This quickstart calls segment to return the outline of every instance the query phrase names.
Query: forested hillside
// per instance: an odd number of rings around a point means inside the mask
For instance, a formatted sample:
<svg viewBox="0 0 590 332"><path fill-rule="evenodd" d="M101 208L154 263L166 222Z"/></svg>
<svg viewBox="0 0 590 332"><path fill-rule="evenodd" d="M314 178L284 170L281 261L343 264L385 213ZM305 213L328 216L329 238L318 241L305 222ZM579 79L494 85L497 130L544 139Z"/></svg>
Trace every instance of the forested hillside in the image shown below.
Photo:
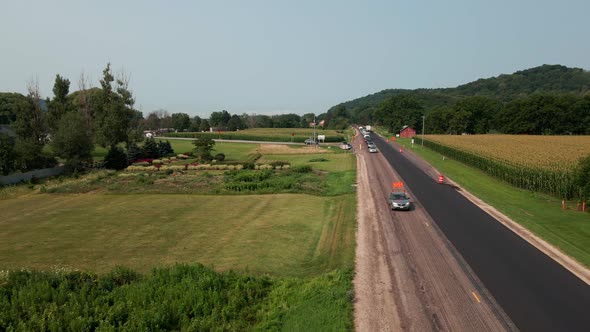
<svg viewBox="0 0 590 332"><path fill-rule="evenodd" d="M491 78L482 79L453 88L408 90L402 89L389 89L337 105L328 110L327 119L334 114L346 115L353 123L371 123L385 125L394 133L404 125L410 125L421 131L422 116L426 115L431 120L426 122L426 133L450 133L448 134L500 132L521 134L590 134L590 72L577 68L570 68L559 65L544 65L537 67Z"/></svg>

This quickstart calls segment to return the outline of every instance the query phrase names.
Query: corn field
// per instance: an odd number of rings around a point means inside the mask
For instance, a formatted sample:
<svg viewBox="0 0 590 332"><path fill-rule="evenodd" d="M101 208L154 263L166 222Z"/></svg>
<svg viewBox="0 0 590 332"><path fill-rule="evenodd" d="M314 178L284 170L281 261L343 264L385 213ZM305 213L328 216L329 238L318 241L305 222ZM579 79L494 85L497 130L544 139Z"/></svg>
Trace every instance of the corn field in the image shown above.
<svg viewBox="0 0 590 332"><path fill-rule="evenodd" d="M533 136L511 135L474 135L462 136L440 135L428 135L424 142L425 146L447 157L464 163L477 168L488 174L520 188L532 191L546 193L561 198L568 198L576 197L578 192L573 183L573 171L579 159L590 154L590 136Z"/></svg>

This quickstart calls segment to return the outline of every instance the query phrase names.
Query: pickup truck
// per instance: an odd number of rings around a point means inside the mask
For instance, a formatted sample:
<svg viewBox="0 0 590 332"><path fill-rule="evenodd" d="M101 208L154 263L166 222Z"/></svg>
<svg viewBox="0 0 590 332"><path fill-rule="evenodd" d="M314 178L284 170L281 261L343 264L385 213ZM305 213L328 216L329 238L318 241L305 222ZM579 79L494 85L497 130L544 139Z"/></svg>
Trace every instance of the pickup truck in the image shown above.
<svg viewBox="0 0 590 332"><path fill-rule="evenodd" d="M317 145L318 143L317 141L311 138L309 138L304 141L305 145Z"/></svg>
<svg viewBox="0 0 590 332"><path fill-rule="evenodd" d="M389 203L391 210L410 210L411 208L411 203L409 199L410 199L405 192L391 192L389 198Z"/></svg>

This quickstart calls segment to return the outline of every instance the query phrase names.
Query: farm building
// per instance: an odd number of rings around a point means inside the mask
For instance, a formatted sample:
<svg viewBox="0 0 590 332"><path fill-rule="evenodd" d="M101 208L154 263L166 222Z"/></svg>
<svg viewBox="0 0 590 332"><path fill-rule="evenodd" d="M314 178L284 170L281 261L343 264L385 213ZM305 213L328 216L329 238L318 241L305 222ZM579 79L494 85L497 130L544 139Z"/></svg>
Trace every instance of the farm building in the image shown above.
<svg viewBox="0 0 590 332"><path fill-rule="evenodd" d="M416 136L416 131L412 128L408 126L404 126L400 132L400 137L405 138L410 138Z"/></svg>

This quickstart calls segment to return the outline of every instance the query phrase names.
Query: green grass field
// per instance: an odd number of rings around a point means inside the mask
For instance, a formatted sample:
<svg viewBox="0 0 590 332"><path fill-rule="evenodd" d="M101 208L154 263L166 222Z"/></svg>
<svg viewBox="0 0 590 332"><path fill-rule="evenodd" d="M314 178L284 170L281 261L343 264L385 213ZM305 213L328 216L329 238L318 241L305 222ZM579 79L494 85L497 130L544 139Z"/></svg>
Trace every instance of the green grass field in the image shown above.
<svg viewBox="0 0 590 332"><path fill-rule="evenodd" d="M334 269L351 267L354 253L355 197L351 194L334 197L322 197L292 194L235 196L205 195L102 195L88 194L76 195L38 194L12 199L0 200L3 217L0 223L5 238L0 243L0 269L14 269L25 268L48 269L55 265L66 265L77 269L105 272L120 264L144 272L156 266L178 263L201 263L222 270L230 269L283 276L304 276L317 275Z"/></svg>
<svg viewBox="0 0 590 332"><path fill-rule="evenodd" d="M146 272L154 266L197 262L223 270L231 269L284 276L309 276L352 266L354 246L355 196L351 186L355 179L355 156L335 149L313 149L304 147L225 142L216 145L216 150L225 153L228 160L242 160L254 152L264 153L260 163L282 160L290 161L293 166L310 165L320 173L306 176L317 176L318 186L310 186L315 194L215 195L198 194L218 192L224 180L223 171L190 172L177 176L163 173L132 176L126 173L96 172L76 178L49 180L30 189L24 185L0 189L0 207L4 214L0 224L8 239L0 242L0 269L36 268L47 269L55 265L68 265L78 269L105 273L118 264ZM175 150L192 147L191 141L170 139Z"/></svg>
<svg viewBox="0 0 590 332"><path fill-rule="evenodd" d="M226 153L226 160L246 160L251 153L262 154L258 164L285 159L295 166L312 165L312 170L300 171L296 168L272 171L243 170L238 172L210 171L153 172L99 171L10 187L0 188L0 230L0 330L32 330L53 329L93 330L100 326L106 329L118 327L124 330L273 330L340 331L352 329L352 273L354 265L356 218L356 196L351 186L355 180L355 156L333 149L319 149L297 146L221 142L215 145L216 153ZM249 177L270 172L271 176L257 182L269 184L253 191L231 193L224 185L247 182ZM169 139L177 154L191 150L191 141ZM107 151L95 149L95 158L101 159ZM213 269L201 270L200 263ZM43 272L27 272L28 268Z"/></svg>
<svg viewBox="0 0 590 332"><path fill-rule="evenodd" d="M222 153L226 154L226 160L231 161L245 160L248 154L255 152L255 151L259 144L245 143L221 142L217 142L214 148L213 154ZM192 151L194 147L191 140L185 140L170 138L166 138L164 139L156 139L156 143L161 140L164 141L168 140L176 154L179 154ZM93 160L98 161L103 160L107 153L107 149L97 146L96 145L92 153Z"/></svg>
<svg viewBox="0 0 590 332"><path fill-rule="evenodd" d="M516 188L489 176L478 170L449 159L444 160L441 155L419 145L420 140L418 137L414 148L410 148L410 139L398 139L397 142L419 155L444 174L472 193L542 238L560 249L586 266L590 267L590 214L572 210L561 210L561 201L553 197ZM575 207L575 202L568 202L569 207Z"/></svg>

